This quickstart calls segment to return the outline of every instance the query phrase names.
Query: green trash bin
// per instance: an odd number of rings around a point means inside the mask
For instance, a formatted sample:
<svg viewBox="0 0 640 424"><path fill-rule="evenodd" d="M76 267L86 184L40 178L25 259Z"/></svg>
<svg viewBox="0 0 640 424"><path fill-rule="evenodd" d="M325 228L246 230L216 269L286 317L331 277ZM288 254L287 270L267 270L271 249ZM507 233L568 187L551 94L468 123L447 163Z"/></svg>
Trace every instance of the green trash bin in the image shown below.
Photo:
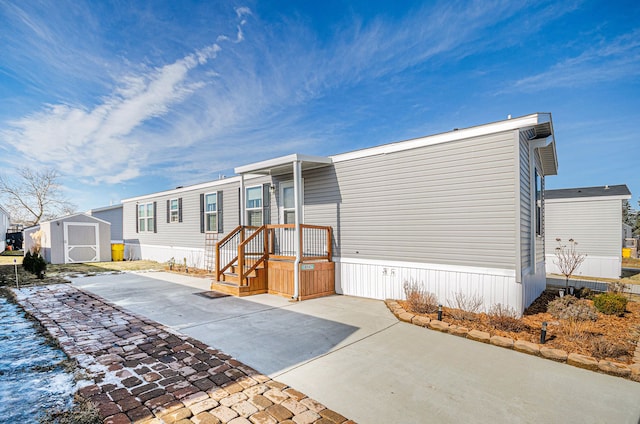
<svg viewBox="0 0 640 424"><path fill-rule="evenodd" d="M124 259L124 244L122 243L113 243L111 244L112 254L112 261L123 261Z"/></svg>

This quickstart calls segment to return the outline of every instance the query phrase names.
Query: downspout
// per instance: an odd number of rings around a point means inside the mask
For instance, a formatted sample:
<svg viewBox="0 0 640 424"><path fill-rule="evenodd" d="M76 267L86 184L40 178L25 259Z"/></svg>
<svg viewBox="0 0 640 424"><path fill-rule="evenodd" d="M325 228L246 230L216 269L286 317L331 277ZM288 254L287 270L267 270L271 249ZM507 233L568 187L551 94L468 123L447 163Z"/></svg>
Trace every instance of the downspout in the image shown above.
<svg viewBox="0 0 640 424"><path fill-rule="evenodd" d="M300 226L301 210L301 162L297 160L293 162L294 186L295 222L296 255L294 262L294 290L293 299L298 301L299 295L299 281L300 279L299 270L301 259L301 230Z"/></svg>

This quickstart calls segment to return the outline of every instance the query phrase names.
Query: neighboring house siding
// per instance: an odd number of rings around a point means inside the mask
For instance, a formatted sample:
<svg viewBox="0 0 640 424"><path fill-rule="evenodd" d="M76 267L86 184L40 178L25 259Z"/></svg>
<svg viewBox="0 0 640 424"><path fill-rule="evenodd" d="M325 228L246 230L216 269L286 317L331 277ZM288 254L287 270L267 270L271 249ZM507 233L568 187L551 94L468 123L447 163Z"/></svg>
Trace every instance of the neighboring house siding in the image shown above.
<svg viewBox="0 0 640 424"><path fill-rule="evenodd" d="M547 213L545 217L547 238L547 259L549 272L558 272L557 267L553 263L557 245L556 238L560 238L566 244L571 237L578 243L577 251L588 254L585 261L574 275L589 275L599 277L617 278L620 273L621 250L620 235L622 222L621 215L621 199L585 200L565 199L546 202Z"/></svg>
<svg viewBox="0 0 640 424"><path fill-rule="evenodd" d="M410 150L334 163L335 170L322 168L305 173L305 222L310 224L331 225L334 229L334 256L364 259L376 259L498 268L514 270L515 264L515 186L513 166L516 153L513 131L428 146Z"/></svg>
<svg viewBox="0 0 640 424"><path fill-rule="evenodd" d="M119 242L123 240L123 208L121 205L120 207L112 208L104 210L92 210L91 215L97 218L101 219L110 223L111 224L110 239L114 242Z"/></svg>

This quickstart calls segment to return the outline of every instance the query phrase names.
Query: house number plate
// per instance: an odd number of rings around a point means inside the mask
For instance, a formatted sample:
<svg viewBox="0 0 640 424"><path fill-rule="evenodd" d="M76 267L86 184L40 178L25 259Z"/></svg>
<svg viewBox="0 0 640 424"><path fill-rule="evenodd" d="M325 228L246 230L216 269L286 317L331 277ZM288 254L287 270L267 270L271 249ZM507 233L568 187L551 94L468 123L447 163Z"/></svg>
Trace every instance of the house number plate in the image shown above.
<svg viewBox="0 0 640 424"><path fill-rule="evenodd" d="M300 266L302 271L309 270L314 270L315 268L315 264L301 264Z"/></svg>

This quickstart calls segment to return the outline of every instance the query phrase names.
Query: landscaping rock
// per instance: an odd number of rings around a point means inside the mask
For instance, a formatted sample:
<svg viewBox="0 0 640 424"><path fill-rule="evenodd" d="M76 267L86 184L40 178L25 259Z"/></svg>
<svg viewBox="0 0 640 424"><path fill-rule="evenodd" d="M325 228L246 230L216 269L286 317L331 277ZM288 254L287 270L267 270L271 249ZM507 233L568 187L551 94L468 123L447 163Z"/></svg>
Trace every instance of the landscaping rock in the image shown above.
<svg viewBox="0 0 640 424"><path fill-rule="evenodd" d="M540 355L540 349L539 345L534 343L522 340L516 340L514 343L514 350L525 353L533 355Z"/></svg>
<svg viewBox="0 0 640 424"><path fill-rule="evenodd" d="M490 337L491 337L489 333L477 330L476 331L475 329L468 332L467 337L469 339L485 343L490 343Z"/></svg>
<svg viewBox="0 0 640 424"><path fill-rule="evenodd" d="M413 318L415 317L415 315L408 312L405 312L398 315L398 319L404 322L411 323Z"/></svg>
<svg viewBox="0 0 640 424"><path fill-rule="evenodd" d="M466 337L469 331L469 329L465 327L461 326L454 325L450 325L448 330L449 334L450 334L461 337Z"/></svg>
<svg viewBox="0 0 640 424"><path fill-rule="evenodd" d="M424 327L428 326L429 322L431 321L430 318L422 316L417 315L413 318L412 322L415 326L416 325Z"/></svg>
<svg viewBox="0 0 640 424"><path fill-rule="evenodd" d="M512 349L514 344L514 340L510 338L495 335L490 338L490 343L493 345L506 348Z"/></svg>
<svg viewBox="0 0 640 424"><path fill-rule="evenodd" d="M449 327L449 324L441 321L436 320L432 320L428 323L429 328L439 331L443 332L447 332Z"/></svg>
<svg viewBox="0 0 640 424"><path fill-rule="evenodd" d="M612 375L624 377L627 377L631 375L631 369L625 364L618 363L606 360L601 360L598 364L599 370Z"/></svg>
<svg viewBox="0 0 640 424"><path fill-rule="evenodd" d="M567 363L574 366L590 370L598 370L598 362L595 358L575 353L570 353L567 359Z"/></svg>
<svg viewBox="0 0 640 424"><path fill-rule="evenodd" d="M567 360L568 354L565 350L558 349L542 346L540 348L540 354L545 358L560 362L564 362Z"/></svg>

